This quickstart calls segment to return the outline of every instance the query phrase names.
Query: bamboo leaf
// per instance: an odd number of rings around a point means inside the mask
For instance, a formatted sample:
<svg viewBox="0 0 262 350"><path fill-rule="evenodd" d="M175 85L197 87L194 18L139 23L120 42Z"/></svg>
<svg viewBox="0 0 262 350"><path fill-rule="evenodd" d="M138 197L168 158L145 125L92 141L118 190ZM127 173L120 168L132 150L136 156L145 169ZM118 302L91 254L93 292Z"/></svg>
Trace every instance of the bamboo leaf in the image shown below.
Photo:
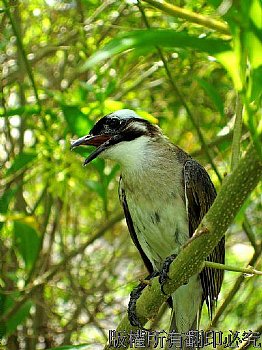
<svg viewBox="0 0 262 350"><path fill-rule="evenodd" d="M80 109L78 106L68 105L62 105L62 110L63 112L69 128L73 135L81 136L89 132L91 127L92 127L92 123L88 118Z"/></svg>
<svg viewBox="0 0 262 350"><path fill-rule="evenodd" d="M28 164L33 161L36 157L37 155L35 151L26 151L28 152L23 152L17 155L14 160L10 168L7 170L6 175L9 175L14 173L22 169L23 168L28 167Z"/></svg>
<svg viewBox="0 0 262 350"><path fill-rule="evenodd" d="M10 317L6 323L6 332L7 334L11 334L16 330L17 326L23 324L23 323L29 314L31 308L33 304L31 300L28 300L19 308L15 314Z"/></svg>
<svg viewBox="0 0 262 350"><path fill-rule="evenodd" d="M37 231L36 230L33 226L26 223L22 221L15 221L14 224L14 237L17 248L25 263L26 268L29 269L31 268L34 262L37 257L38 252L40 243L40 238Z"/></svg>
<svg viewBox="0 0 262 350"><path fill-rule="evenodd" d="M211 55L215 55L219 53L226 52L231 50L229 42L221 39L201 38L190 35L185 32L178 32L168 29L150 29L146 30L138 30L123 34L112 40L88 59L86 63L82 66L81 71L85 71L103 60L110 58L115 55L128 50L133 49L149 47L153 50L158 46L169 48L190 48L205 52Z"/></svg>
<svg viewBox="0 0 262 350"><path fill-rule="evenodd" d="M178 32L168 29L148 29L146 30L138 30L123 34L112 40L88 59L86 63L79 70L83 72L89 69L94 65L106 59L108 59L120 53L125 52L131 49L145 49L147 48L153 51L158 47L171 48L191 49L206 53L214 57L226 68L232 79L237 90L242 90L242 84L239 69L237 64L237 59L235 53L231 50L230 41L221 39L207 38L201 38L188 34L185 32Z"/></svg>

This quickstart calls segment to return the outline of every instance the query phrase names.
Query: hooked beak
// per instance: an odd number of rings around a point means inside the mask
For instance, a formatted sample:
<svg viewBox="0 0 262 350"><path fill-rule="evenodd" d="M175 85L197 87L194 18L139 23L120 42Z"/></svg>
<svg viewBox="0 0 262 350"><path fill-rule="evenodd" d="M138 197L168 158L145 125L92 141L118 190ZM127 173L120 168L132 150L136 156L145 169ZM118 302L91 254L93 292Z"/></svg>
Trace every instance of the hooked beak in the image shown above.
<svg viewBox="0 0 262 350"><path fill-rule="evenodd" d="M79 146L84 145L91 145L97 147L94 152L91 153L85 160L83 165L87 165L89 163L94 159L102 152L110 146L118 142L118 137L110 135L87 135L85 136L80 138L75 141L72 141L71 146L71 150Z"/></svg>

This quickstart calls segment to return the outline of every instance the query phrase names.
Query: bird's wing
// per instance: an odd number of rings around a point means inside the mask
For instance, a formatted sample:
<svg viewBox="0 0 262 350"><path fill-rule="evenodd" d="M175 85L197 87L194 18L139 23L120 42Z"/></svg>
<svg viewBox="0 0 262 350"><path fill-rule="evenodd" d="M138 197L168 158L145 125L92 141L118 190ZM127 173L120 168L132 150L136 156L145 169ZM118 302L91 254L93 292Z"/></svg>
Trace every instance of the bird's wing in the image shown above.
<svg viewBox="0 0 262 350"><path fill-rule="evenodd" d="M125 192L122 181L122 179L120 176L119 187L119 198L121 203L123 207L126 220L130 235L134 243L140 254L147 269L150 274L153 273L153 267L150 261L144 252L138 240L137 235L135 231L132 219L127 204Z"/></svg>
<svg viewBox="0 0 262 350"><path fill-rule="evenodd" d="M216 196L216 191L213 184L204 168L198 163L192 159L189 159L184 166L184 172L185 190L189 224L189 234L192 235L211 206ZM200 276L203 292L203 300L205 300L208 307L209 313L212 319L212 312L222 285L223 275L223 270L208 268L204 268L201 273ZM224 264L225 252L225 241L224 236L219 243L208 257L207 260Z"/></svg>

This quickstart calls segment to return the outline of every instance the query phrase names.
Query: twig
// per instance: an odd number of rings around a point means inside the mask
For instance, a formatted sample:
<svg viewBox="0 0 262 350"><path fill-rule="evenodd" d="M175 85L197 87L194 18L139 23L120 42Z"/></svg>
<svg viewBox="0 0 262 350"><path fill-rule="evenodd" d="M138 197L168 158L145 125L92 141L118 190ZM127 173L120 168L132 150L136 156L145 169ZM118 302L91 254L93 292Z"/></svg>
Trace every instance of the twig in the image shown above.
<svg viewBox="0 0 262 350"><path fill-rule="evenodd" d="M239 290L241 285L245 279L245 277L242 273L237 279L235 282L234 286L232 288L228 293L225 299L218 309L217 310L215 315L212 321L209 325L207 329L208 330L214 328L217 324L221 316L224 312L232 300L234 296ZM249 265L254 266L259 258L261 254L262 250L262 244L261 242L259 249L255 252L253 256L249 262Z"/></svg>
<svg viewBox="0 0 262 350"><path fill-rule="evenodd" d="M9 18L14 34L16 37L17 41L17 45L21 53L21 56L23 60L30 80L34 91L35 97L39 106L40 108L41 106L41 105L38 94L33 74L31 67L28 61L27 57L23 44L22 39L20 36L18 29L10 11L9 5L7 1L8 0L3 0L4 6L5 6L5 10Z"/></svg>
<svg viewBox="0 0 262 350"><path fill-rule="evenodd" d="M207 267L217 269L225 270L230 271L241 272L248 275L262 275L262 271L257 270L252 267L252 266L245 268L241 267L237 267L223 264L212 262L206 261L203 263L203 267Z"/></svg>
<svg viewBox="0 0 262 350"><path fill-rule="evenodd" d="M256 241L256 238L249 221L246 214L244 214L244 219L242 225L242 227L246 234L255 251L259 250L259 247Z"/></svg>
<svg viewBox="0 0 262 350"><path fill-rule="evenodd" d="M182 18L191 22L194 23L198 24L210 29L215 30L224 34L226 34L230 35L230 33L228 25L224 22L213 19L191 11L174 5L172 5L162 0L161 1L157 0L142 0L145 2L160 10L173 16Z"/></svg>
<svg viewBox="0 0 262 350"><path fill-rule="evenodd" d="M147 71L143 72L128 88L120 91L115 95L115 99L118 100L119 100L125 95L129 92L134 89L141 84L144 80L150 76L159 69L159 66L156 62L154 65L150 67Z"/></svg>

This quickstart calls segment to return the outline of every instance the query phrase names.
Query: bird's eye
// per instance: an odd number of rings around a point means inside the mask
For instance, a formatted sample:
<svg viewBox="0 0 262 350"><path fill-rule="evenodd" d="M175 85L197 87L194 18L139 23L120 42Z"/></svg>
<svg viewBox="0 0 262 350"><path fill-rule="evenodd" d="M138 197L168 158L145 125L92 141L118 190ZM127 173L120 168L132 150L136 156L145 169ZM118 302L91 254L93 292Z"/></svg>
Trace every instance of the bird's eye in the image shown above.
<svg viewBox="0 0 262 350"><path fill-rule="evenodd" d="M111 118L113 119L109 119L107 125L108 123L108 125L111 129L115 129L119 127L121 123L119 119L115 118Z"/></svg>

